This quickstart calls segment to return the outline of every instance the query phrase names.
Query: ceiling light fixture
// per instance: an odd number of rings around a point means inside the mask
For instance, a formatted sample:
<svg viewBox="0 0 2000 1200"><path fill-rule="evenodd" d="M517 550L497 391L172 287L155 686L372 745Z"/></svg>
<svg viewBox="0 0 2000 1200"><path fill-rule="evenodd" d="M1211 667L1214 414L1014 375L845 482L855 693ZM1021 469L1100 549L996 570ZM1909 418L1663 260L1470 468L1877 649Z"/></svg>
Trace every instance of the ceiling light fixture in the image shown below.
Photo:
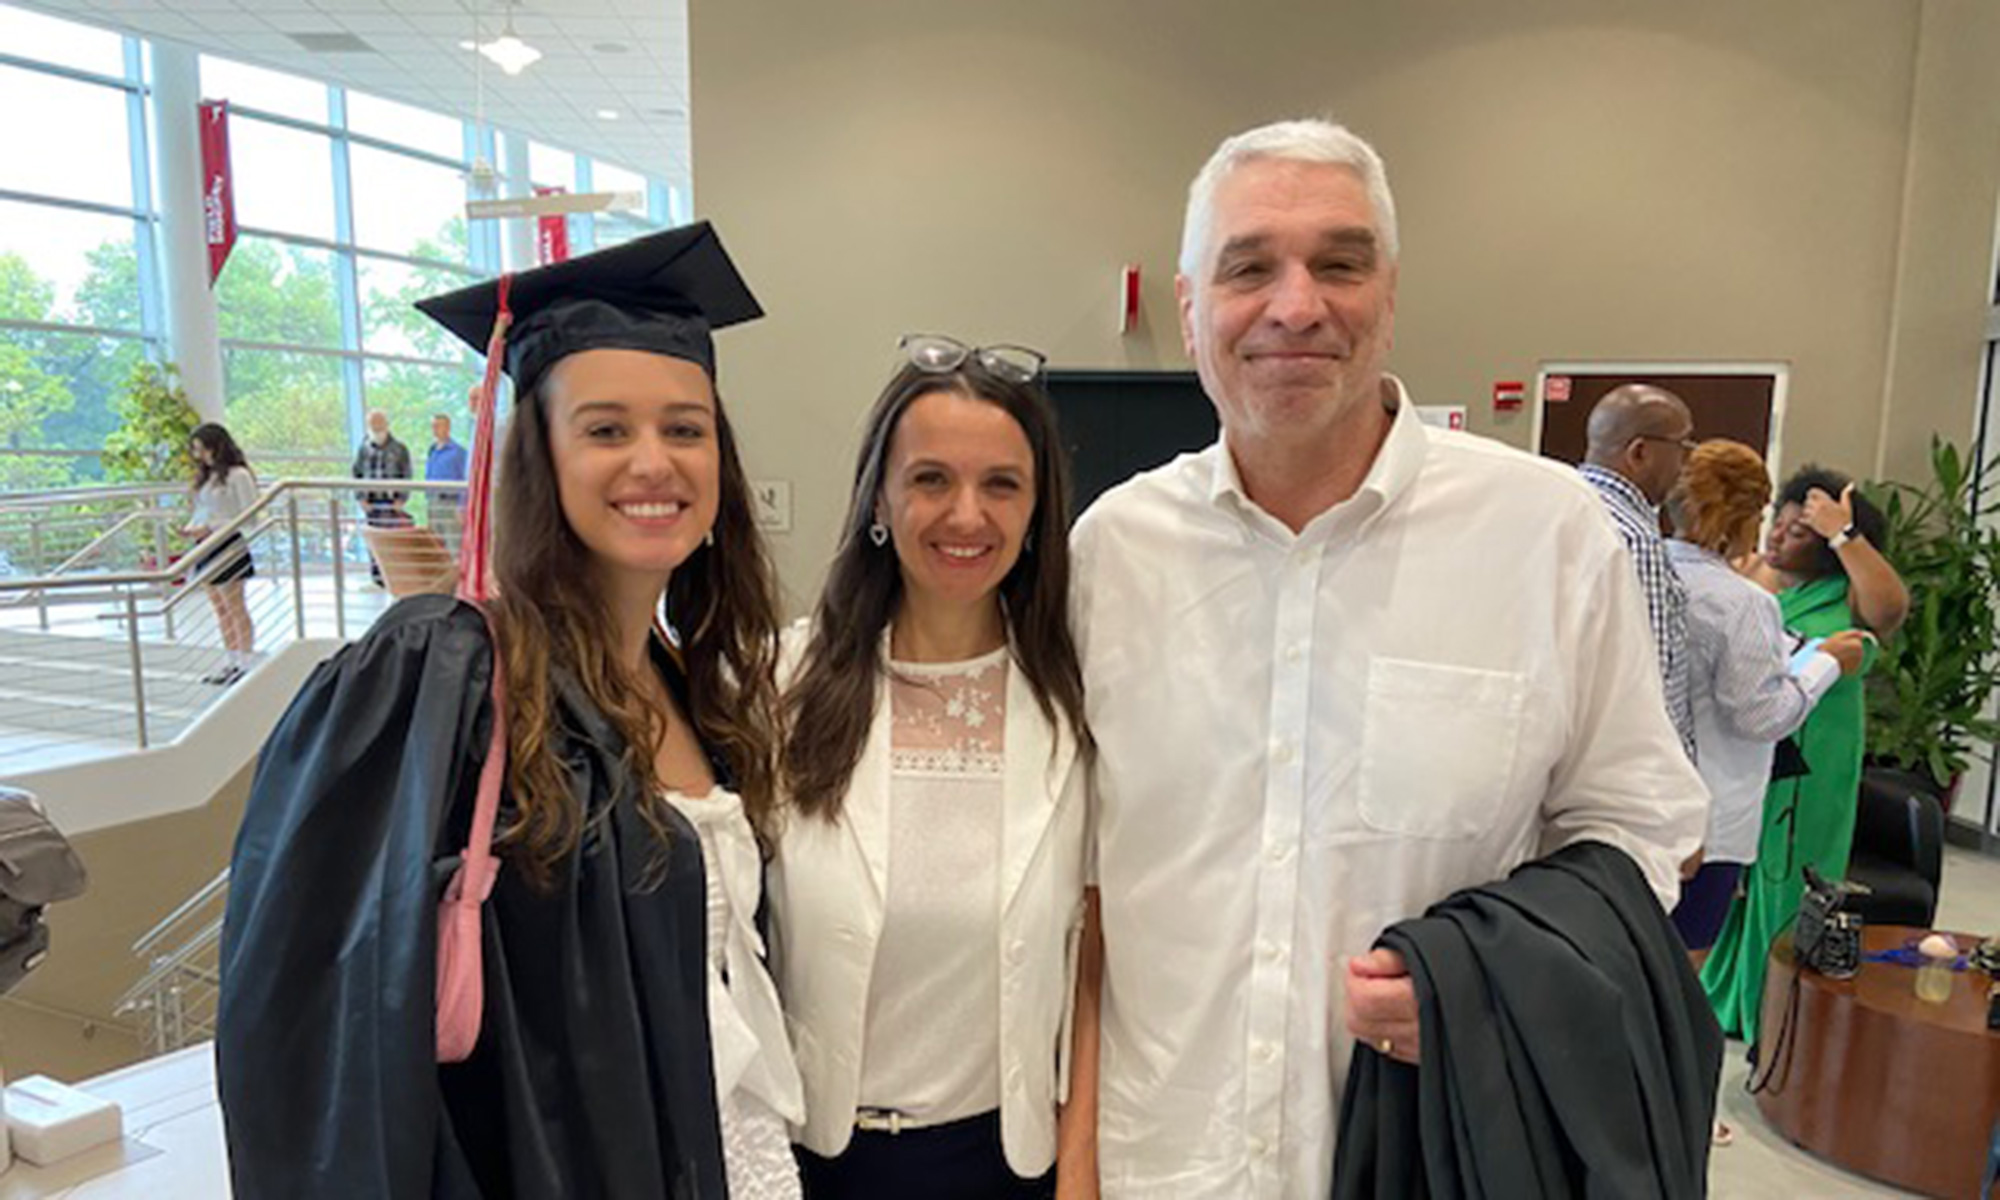
<svg viewBox="0 0 2000 1200"><path fill-rule="evenodd" d="M477 51L510 76L519 75L523 70L543 57L543 53L521 39L513 29L511 4L500 36L491 41L477 45Z"/></svg>
<svg viewBox="0 0 2000 1200"><path fill-rule="evenodd" d="M607 121L615 121L620 118L620 114L617 110L605 108L596 110L596 115L599 119Z"/></svg>

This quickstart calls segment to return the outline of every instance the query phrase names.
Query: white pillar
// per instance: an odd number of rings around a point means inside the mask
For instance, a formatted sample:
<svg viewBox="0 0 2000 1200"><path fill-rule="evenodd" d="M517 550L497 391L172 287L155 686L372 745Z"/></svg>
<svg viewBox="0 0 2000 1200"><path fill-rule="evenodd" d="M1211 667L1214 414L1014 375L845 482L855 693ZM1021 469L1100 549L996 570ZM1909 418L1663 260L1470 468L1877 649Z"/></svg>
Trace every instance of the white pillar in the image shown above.
<svg viewBox="0 0 2000 1200"><path fill-rule="evenodd" d="M153 42L154 95L153 114L158 180L160 256L166 300L168 357L175 362L191 405L204 420L223 421L225 390L216 300L209 283L198 108L200 97L196 51L164 41Z"/></svg>
<svg viewBox="0 0 2000 1200"><path fill-rule="evenodd" d="M510 218L502 221L503 260L510 271L521 271L533 268L538 263L537 226L534 218ZM528 139L523 135L509 131L501 131L506 169L501 185L502 195L509 197L527 197L533 194L528 161Z"/></svg>

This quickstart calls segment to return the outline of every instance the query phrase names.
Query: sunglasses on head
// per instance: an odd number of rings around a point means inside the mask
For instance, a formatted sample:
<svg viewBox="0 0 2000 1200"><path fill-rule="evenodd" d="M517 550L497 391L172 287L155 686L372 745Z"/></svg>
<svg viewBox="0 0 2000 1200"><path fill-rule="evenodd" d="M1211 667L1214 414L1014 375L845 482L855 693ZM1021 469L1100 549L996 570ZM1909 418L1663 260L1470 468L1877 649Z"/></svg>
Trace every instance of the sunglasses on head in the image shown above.
<svg viewBox="0 0 2000 1200"><path fill-rule="evenodd" d="M1002 380L1024 384L1033 382L1043 373L1046 357L1036 350L1013 344L1001 344L990 346L971 346L949 336L934 334L904 334L899 341L899 347L911 364L927 373L944 374L959 370L969 362L978 368Z"/></svg>

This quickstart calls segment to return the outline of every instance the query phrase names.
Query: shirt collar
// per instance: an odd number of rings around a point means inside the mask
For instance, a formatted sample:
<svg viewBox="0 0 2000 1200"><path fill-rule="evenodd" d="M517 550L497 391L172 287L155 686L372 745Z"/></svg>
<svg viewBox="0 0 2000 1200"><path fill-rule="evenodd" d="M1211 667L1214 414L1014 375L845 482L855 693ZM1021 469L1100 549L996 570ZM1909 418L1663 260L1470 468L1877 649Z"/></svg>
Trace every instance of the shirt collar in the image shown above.
<svg viewBox="0 0 2000 1200"><path fill-rule="evenodd" d="M1612 495L1635 513L1651 518L1656 514L1656 509L1635 484L1617 472L1585 462L1578 467L1579 472L1602 492Z"/></svg>
<svg viewBox="0 0 2000 1200"><path fill-rule="evenodd" d="M1722 555L1715 551L1678 538L1667 538L1664 543L1669 559L1676 564L1686 563L1720 568L1734 574L1734 569Z"/></svg>
<svg viewBox="0 0 2000 1200"><path fill-rule="evenodd" d="M1385 509L1414 482L1429 452L1429 436L1401 380L1391 375L1383 375L1394 409L1392 424L1368 472L1354 496L1317 517L1306 527L1309 531L1335 512L1358 511L1364 524ZM1247 494L1224 434L1207 452L1213 456L1208 498L1218 508L1231 508L1240 513L1263 512Z"/></svg>

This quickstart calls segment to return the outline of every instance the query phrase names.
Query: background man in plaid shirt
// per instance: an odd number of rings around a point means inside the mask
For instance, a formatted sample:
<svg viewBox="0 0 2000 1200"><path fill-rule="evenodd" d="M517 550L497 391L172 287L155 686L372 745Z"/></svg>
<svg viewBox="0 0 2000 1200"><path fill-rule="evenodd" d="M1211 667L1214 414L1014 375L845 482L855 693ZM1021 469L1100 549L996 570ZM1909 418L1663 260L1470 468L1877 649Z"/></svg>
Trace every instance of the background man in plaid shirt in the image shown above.
<svg viewBox="0 0 2000 1200"><path fill-rule="evenodd" d="M1691 760L1695 755L1688 677L1687 592L1670 564L1661 533L1658 509L1678 479L1687 453L1698 444L1693 436L1693 419L1684 401L1665 389L1643 384L1628 384L1608 392L1592 411L1587 425L1588 453L1580 472L1598 491L1633 560L1647 605L1650 624L1657 649L1669 715Z"/></svg>

